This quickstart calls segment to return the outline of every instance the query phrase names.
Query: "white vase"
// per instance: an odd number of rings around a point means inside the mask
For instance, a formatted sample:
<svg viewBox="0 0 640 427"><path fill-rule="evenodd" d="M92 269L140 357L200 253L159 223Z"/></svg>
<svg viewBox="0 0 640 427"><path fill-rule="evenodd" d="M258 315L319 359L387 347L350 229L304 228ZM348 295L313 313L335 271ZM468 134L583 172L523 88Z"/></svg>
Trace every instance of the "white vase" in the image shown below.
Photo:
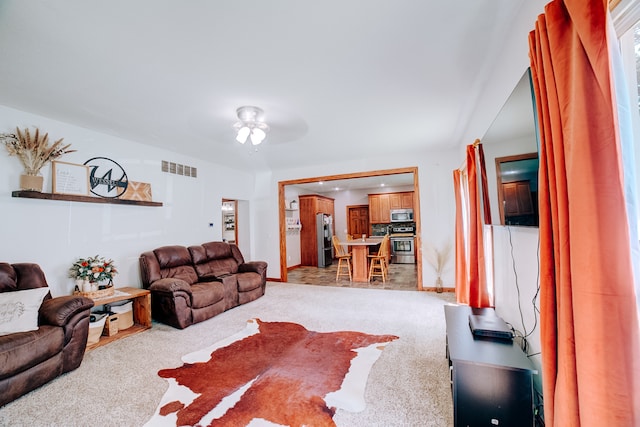
<svg viewBox="0 0 640 427"><path fill-rule="evenodd" d="M83 292L89 292L93 289L91 289L91 284L88 280L84 279L82 284L82 288L81 288Z"/></svg>

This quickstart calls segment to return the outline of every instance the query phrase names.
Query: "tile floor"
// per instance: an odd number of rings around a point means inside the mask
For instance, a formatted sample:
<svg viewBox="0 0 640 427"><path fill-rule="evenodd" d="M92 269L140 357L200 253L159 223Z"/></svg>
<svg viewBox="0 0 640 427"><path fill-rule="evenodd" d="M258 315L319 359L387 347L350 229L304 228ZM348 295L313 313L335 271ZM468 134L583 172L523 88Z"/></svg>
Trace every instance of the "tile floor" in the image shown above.
<svg viewBox="0 0 640 427"><path fill-rule="evenodd" d="M359 288L385 289L400 290L417 290L417 268L416 264L390 264L388 277L386 283L382 282L381 278L377 277L370 283L365 283L351 282L342 275L339 281L336 281L336 274L338 261L334 260L333 264L327 268L309 267L304 266L295 268L289 271L287 281L290 283Z"/></svg>

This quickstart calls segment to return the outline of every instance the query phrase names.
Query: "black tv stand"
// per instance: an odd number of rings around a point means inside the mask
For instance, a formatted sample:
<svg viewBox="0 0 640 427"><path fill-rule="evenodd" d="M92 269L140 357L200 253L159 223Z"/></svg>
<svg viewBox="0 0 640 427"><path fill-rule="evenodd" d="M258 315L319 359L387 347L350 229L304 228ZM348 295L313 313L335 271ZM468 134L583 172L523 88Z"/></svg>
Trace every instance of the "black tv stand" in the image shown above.
<svg viewBox="0 0 640 427"><path fill-rule="evenodd" d="M467 306L450 306L443 307L445 311L447 339L446 353L450 367L454 414L454 426L468 427L481 426L534 426L533 377L537 372L531 362L517 344L509 340L479 339L474 337L469 327L468 318L469 314L482 314L493 315L493 309L472 309Z"/></svg>

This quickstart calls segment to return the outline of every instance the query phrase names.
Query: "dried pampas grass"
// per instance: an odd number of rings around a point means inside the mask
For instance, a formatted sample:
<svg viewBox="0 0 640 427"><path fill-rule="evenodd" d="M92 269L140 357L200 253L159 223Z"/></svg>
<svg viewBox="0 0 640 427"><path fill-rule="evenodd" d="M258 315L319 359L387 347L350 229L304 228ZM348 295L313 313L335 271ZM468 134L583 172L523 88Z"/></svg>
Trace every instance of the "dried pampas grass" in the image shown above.
<svg viewBox="0 0 640 427"><path fill-rule="evenodd" d="M426 241L425 248L425 255L429 264L433 267L438 277L440 277L449 259L451 252L452 247L450 242L446 242L440 250Z"/></svg>
<svg viewBox="0 0 640 427"><path fill-rule="evenodd" d="M7 149L10 156L17 156L20 160L24 167L26 175L37 175L42 167L47 163L54 160L67 153L76 151L68 149L72 144L62 145L63 138L56 141L51 145L49 145L48 133L42 135L37 127L33 135L27 127L22 131L16 127L16 134L1 134L0 139Z"/></svg>

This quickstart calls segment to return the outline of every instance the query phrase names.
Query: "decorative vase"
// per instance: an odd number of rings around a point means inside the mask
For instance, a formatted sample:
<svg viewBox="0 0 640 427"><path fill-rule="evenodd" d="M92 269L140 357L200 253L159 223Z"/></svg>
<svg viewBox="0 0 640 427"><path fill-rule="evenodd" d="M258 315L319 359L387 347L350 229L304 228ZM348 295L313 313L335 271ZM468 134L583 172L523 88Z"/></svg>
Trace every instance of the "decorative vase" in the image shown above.
<svg viewBox="0 0 640 427"><path fill-rule="evenodd" d="M86 279L84 279L82 285L82 289L81 287L82 292L89 292L92 290L91 287L91 283Z"/></svg>
<svg viewBox="0 0 640 427"><path fill-rule="evenodd" d="M436 292L438 293L442 293L443 291L443 284L442 280L440 276L439 275L436 281Z"/></svg>
<svg viewBox="0 0 640 427"><path fill-rule="evenodd" d="M22 174L20 177L20 188L21 190L42 192L43 188L43 176L39 175L26 174Z"/></svg>

